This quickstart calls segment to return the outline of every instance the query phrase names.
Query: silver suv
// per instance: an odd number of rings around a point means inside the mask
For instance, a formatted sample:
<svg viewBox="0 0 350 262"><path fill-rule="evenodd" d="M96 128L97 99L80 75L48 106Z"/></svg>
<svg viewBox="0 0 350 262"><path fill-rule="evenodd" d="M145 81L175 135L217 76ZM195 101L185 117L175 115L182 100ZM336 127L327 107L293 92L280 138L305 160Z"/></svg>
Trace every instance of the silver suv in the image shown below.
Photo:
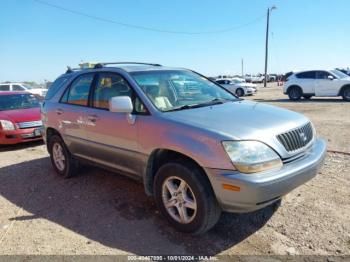
<svg viewBox="0 0 350 262"><path fill-rule="evenodd" d="M165 218L178 230L197 234L205 232L216 224L222 211L237 212L247 212L259 209L278 201L284 195L314 177L325 156L326 145L323 140L316 138L315 130L311 122L303 115L273 106L241 100L222 87L199 74L186 69L165 67L155 64L115 63L111 65L101 63L90 69L78 70L69 70L55 81L49 90L42 108L42 118L44 125L44 136L54 169L62 177L69 177L77 173L78 162L85 162L120 172L142 181L147 195L152 195Z"/></svg>

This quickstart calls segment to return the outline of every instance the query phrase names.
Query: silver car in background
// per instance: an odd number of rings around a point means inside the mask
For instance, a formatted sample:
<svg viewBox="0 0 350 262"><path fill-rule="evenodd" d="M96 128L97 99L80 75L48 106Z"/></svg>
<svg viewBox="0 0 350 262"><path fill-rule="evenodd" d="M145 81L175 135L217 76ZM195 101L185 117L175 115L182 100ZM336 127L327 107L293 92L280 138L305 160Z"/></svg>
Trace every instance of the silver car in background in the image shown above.
<svg viewBox="0 0 350 262"><path fill-rule="evenodd" d="M309 119L295 112L259 103L242 100L200 74L185 69L165 67L157 64L127 63L115 63L111 65L101 63L90 69L78 70L69 70L55 81L49 90L42 107L42 118L44 125L44 136L54 169L61 177L69 177L77 173L78 163L85 162L120 172L143 182L146 194L153 196L161 212L171 225L181 231L196 234L204 233L216 224L222 211L235 212L247 212L260 209L277 201L284 195L314 177L321 165L326 153L326 145L324 140L317 138L315 130Z"/></svg>

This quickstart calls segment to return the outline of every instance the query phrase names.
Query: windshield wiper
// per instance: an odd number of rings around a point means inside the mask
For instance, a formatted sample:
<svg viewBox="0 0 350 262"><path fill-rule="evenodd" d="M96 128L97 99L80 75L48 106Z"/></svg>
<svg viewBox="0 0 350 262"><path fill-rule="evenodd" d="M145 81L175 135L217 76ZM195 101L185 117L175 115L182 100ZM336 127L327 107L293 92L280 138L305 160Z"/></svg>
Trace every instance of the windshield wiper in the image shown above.
<svg viewBox="0 0 350 262"><path fill-rule="evenodd" d="M197 108L214 105L222 104L226 102L232 102L237 100L223 99L215 98L215 99L201 103L188 105L185 105L173 108L169 110L164 111L166 112L177 111L187 109Z"/></svg>

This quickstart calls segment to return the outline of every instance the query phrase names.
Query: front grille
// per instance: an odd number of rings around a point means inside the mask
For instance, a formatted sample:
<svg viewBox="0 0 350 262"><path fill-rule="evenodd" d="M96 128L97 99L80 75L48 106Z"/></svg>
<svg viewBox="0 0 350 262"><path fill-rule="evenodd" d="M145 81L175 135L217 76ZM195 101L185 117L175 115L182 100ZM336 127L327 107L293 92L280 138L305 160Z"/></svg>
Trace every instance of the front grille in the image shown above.
<svg viewBox="0 0 350 262"><path fill-rule="evenodd" d="M42 126L42 121L40 120L38 121L22 122L18 123L19 128L22 129L29 128L38 127Z"/></svg>
<svg viewBox="0 0 350 262"><path fill-rule="evenodd" d="M288 152L290 152L298 150L306 146L313 138L313 130L311 124L312 123L307 123L307 124L301 127L287 132L279 135L277 137L279 141L285 148Z"/></svg>

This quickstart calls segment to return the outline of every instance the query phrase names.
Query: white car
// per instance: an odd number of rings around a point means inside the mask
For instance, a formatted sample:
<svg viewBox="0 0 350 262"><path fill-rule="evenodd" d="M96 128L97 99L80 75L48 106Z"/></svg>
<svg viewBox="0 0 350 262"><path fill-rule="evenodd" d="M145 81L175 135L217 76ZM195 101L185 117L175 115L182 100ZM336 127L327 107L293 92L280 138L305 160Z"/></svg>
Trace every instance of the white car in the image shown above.
<svg viewBox="0 0 350 262"><path fill-rule="evenodd" d="M0 92L3 91L26 91L40 97L45 97L48 90L43 88L35 88L29 85L22 83L1 83L0 86Z"/></svg>
<svg viewBox="0 0 350 262"><path fill-rule="evenodd" d="M347 75L337 70L311 70L309 71L304 71L295 73L288 77L284 86L283 90L284 94L288 95L290 100L298 100L302 97L309 100L312 96L323 97L329 97L342 96L345 101L350 101L350 77Z"/></svg>
<svg viewBox="0 0 350 262"><path fill-rule="evenodd" d="M254 83L263 83L265 77L264 76L264 75L259 74L257 75L253 75L251 78L251 82Z"/></svg>
<svg viewBox="0 0 350 262"><path fill-rule="evenodd" d="M246 83L244 79L237 78L234 78L230 79L220 79L216 80L216 83L220 84L222 86L232 93L236 94L238 97L248 95L252 95L256 93L257 91L257 85L250 83Z"/></svg>

